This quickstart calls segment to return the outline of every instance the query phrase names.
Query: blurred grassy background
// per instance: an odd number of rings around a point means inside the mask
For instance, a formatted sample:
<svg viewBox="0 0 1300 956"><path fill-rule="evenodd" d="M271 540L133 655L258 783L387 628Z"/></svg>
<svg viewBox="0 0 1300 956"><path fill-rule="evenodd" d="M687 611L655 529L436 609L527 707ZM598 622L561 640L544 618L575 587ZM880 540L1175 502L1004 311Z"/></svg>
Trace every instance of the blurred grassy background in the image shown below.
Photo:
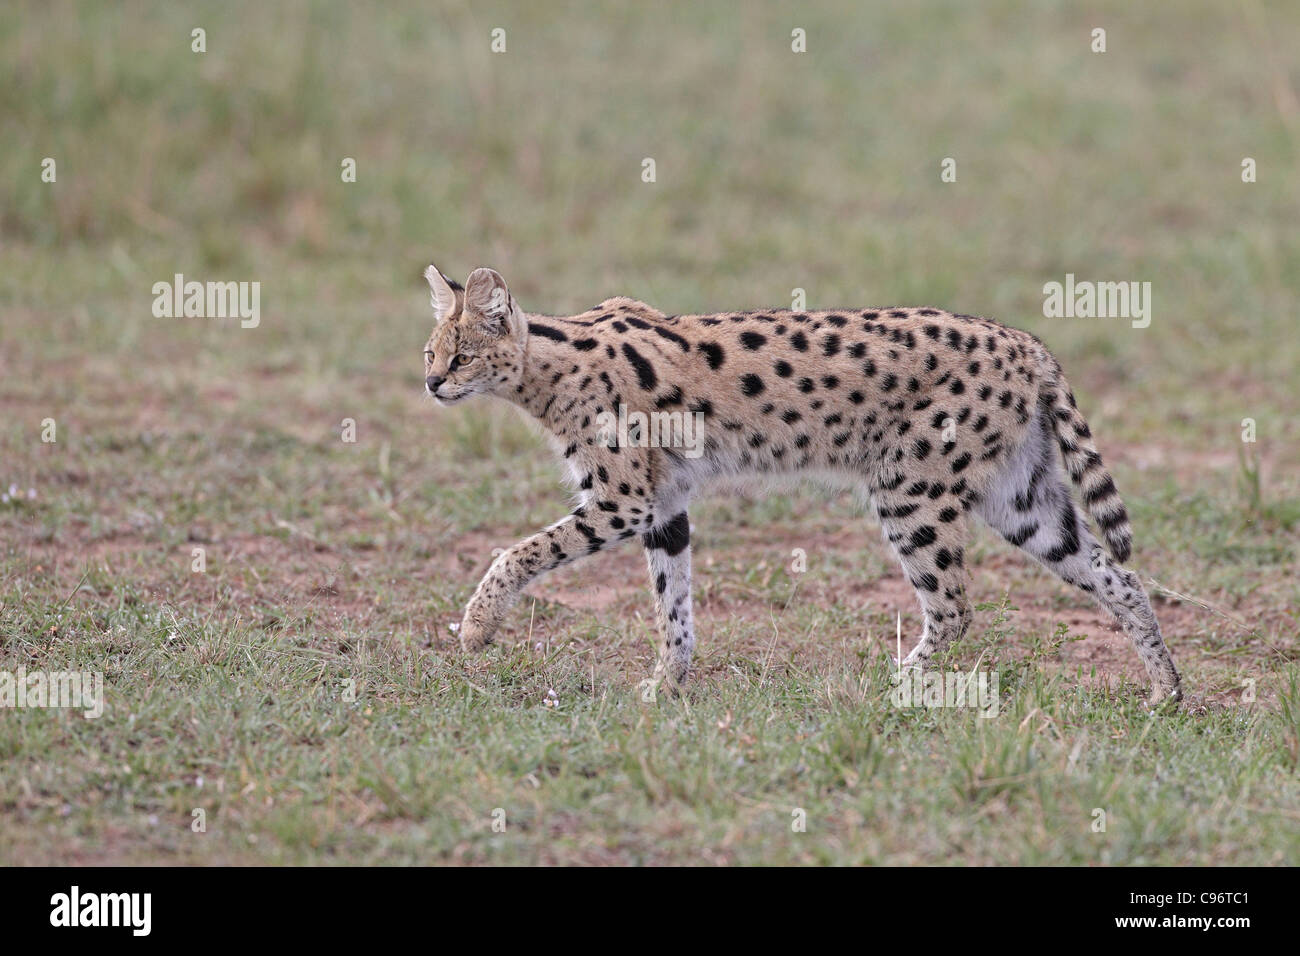
<svg viewBox="0 0 1300 956"><path fill-rule="evenodd" d="M662 8L455 4L362 11L345 4L10 5L0 15L3 251L0 298L6 308L48 310L32 336L6 321L6 350L18 369L45 359L129 351L137 360L251 351L269 361L370 362L419 337L418 268L431 257L459 276L482 263L502 270L529 309L574 311L615 292L642 297L670 313L786 302L797 285L813 305L923 303L999 317L1042 334L1080 376L1073 354L1094 356L1142 435L1155 428L1182 441L1230 442L1241 416L1270 417L1265 432L1294 447L1296 422L1290 411L1300 210L1294 176L1300 110L1293 74L1300 19L1289 4L1186 4L1171 12L1119 4L950 4L755 6L680 4ZM175 273L262 281L266 327L243 338L214 323L158 322L148 313L150 283ZM1153 282L1154 328L1138 333L1110 321L1043 320L1041 285L1065 275ZM1184 387L1209 375L1232 390L1229 402L1220 391ZM1090 29L1108 29L1108 53L1090 53ZM57 159L59 183L40 183L40 160ZM958 183L939 182L941 158L957 159ZM793 25L807 30L809 53L790 52ZM1242 157L1258 160L1259 182L1240 182ZM190 52L190 29L205 28L208 53ZM489 32L506 29L507 53L490 53ZM358 182L340 181L342 158L357 159ZM658 182L641 183L642 158L656 159Z"/></svg>
<svg viewBox="0 0 1300 956"><path fill-rule="evenodd" d="M106 669L119 714L155 715L158 738L57 732L59 716L27 713L0 721L0 792L23 826L58 825L76 852L104 860L178 850L139 818L189 815L181 778L258 779L290 804L322 745L306 732L290 776L228 699L231 687L302 686L302 671L253 672L232 646L288 649L388 689L390 703L429 705L429 658L438 659L438 695L461 686L447 631L491 550L564 513L553 469L528 428L488 403L435 414L421 394L421 351L430 321L420 270L432 258L451 276L493 265L528 310L561 313L626 293L672 313L787 304L798 286L812 307L914 304L988 315L1039 334L1063 362L1136 519L1138 568L1220 609L1165 623L1179 661L1202 691L1230 703L1247 676L1269 685L1294 652L1300 589L1293 576L1300 500L1298 99L1300 8L1285 2L1206 3L612 4L5 4L0 15L0 483L37 496L0 507L1 666L82 663ZM750 606L785 615L781 674L802 654L842 676L818 648L862 640L863 622L892 634L893 608L877 598L897 569L845 500L811 493L759 502L716 498L697 509L705 679L725 680L760 656L768 636L745 623ZM651 662L638 556L589 575L632 585L612 603L524 602L513 627L592 654L493 683L465 663L497 708L540 706L517 682L568 680L589 695L630 693ZM428 812L427 778L376 787L368 721L329 711L349 729L332 755L338 776L288 817L250 802L225 809L291 859L310 858L344 823L319 819L320 802L347 797L401 820ZM1042 285L1065 276L1153 283L1153 323L1042 317ZM152 284L179 272L198 280L260 281L262 323L152 317ZM1045 614L1087 606L1003 555L985 535L975 545L977 584ZM539 726L506 749L473 756L486 801L555 746ZM186 744L185 706L156 701L141 671L169 678L211 718L202 755ZM1200 836L1169 848L1145 831L1107 860L1213 859ZM822 554L798 602L780 568L792 544ZM983 826L984 797L961 788L933 813ZM1095 859L1052 829L1025 851L1043 860ZM996 829L970 860L1014 861L1025 842ZM791 859L862 859L867 850L840 833L841 844L791 852ZM1243 859L1270 860L1271 830L1242 830ZM462 830L425 834L433 859L464 850ZM812 789L862 796L836 762ZM404 728L424 740L478 717L454 709L446 722ZM667 798L612 813L645 828ZM676 836L687 846L731 828L720 818ZM637 768L634 728L602 726ZM681 752L672 715L654 746ZM209 548L208 573L190 574L190 548ZM383 856L388 838L361 829L365 851ZM0 844L21 858L27 839L11 827ZM357 445L338 441L343 417L358 421ZM820 744L794 735L779 760ZM44 418L58 422L58 444L39 442ZM1107 29L1107 53L1090 52L1092 28ZM1240 442L1245 417L1258 422L1259 444ZM769 691L727 701L739 716ZM957 160L957 183L939 181L944 157ZM40 181L42 158L57 160L57 183ZM808 53L791 52L792 29L806 29ZM1240 181L1245 156L1258 161L1258 182ZM1012 639L1041 641L1042 616ZM193 28L206 29L207 53L190 52ZM340 181L343 158L357 160L357 182ZM641 182L643 158L656 159L657 182ZM847 526L863 532L852 546L832 536ZM506 53L489 49L496 27L506 30ZM888 860L900 847L872 845L868 856ZM921 738L943 755L942 729ZM397 743L374 759L402 763ZM1274 790L1294 814L1295 789ZM920 625L905 595L905 626Z"/></svg>

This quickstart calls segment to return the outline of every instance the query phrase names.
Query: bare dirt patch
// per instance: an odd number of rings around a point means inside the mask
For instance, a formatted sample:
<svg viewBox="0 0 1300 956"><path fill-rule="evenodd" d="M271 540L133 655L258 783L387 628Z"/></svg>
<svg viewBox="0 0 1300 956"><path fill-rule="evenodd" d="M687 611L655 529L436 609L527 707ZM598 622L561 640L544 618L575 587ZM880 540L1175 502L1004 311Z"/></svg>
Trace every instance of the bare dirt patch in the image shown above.
<svg viewBox="0 0 1300 956"><path fill-rule="evenodd" d="M508 529L436 536L426 558L400 546L326 543L288 524L276 534L192 534L193 541L165 544L149 537L152 530L124 526L98 538L78 526L50 541L33 538L27 543L30 572L50 580L52 589L86 603L112 599L92 588L73 594L88 568L129 579L142 597L199 613L215 607L274 628L305 620L325 636L383 623L413 626L437 652L455 652L454 624L459 609L497 552L517 539ZM901 614L904 654L917 639L923 622L914 595L870 521L863 519L845 528L798 530L793 526L728 528L722 541L705 536L696 552L696 612L702 671L735 657L784 661L846 660L856 653L895 653L894 620ZM1011 607L1007 651L1014 656L1039 655L1063 624L1071 638L1044 659L1047 665L1103 683L1145 683L1143 669L1128 639L1102 610L1019 555L994 551L972 566L971 596L974 603L997 602L1006 594ZM654 610L643 553L630 541L625 547L569 565L530 587L524 599L528 631L520 631L518 615L503 629L502 642L563 640L575 624L639 635L645 640L618 638L626 646L591 648L607 663L639 673L649 667ZM1207 627L1233 628L1213 611L1154 594L1157 612L1175 657L1184 665L1199 653L1193 639ZM332 535L332 541L387 540L380 521L354 517ZM435 620L428 613L430 584L456 596L457 608ZM198 540L208 550L209 574L190 573L191 547ZM797 547L814 556L807 572L793 573L788 558ZM534 620L536 605L556 609L550 620ZM977 612L976 629L989 626L993 611ZM814 606L813 624L792 612ZM1273 653L1262 645L1249 651L1254 657ZM1235 694L1214 694L1226 702Z"/></svg>

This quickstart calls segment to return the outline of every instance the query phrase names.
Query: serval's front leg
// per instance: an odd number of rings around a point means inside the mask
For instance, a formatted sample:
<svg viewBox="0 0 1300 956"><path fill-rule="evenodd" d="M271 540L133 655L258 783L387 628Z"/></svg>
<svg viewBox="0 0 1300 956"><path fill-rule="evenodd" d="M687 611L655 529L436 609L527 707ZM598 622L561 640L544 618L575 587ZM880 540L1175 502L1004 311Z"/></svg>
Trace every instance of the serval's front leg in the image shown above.
<svg viewBox="0 0 1300 956"><path fill-rule="evenodd" d="M521 541L498 556L486 573L468 604L459 631L461 647L466 651L480 650L490 642L504 617L516 601L521 591L535 578L580 557L599 551L649 528L650 518L643 508L637 516L584 506L552 526Z"/></svg>
<svg viewBox="0 0 1300 956"><path fill-rule="evenodd" d="M695 642L692 617L690 533L687 513L682 511L660 526L642 536L653 589L655 593L658 629L660 635L659 658L655 673L656 680L666 681L669 690L676 690L686 679Z"/></svg>

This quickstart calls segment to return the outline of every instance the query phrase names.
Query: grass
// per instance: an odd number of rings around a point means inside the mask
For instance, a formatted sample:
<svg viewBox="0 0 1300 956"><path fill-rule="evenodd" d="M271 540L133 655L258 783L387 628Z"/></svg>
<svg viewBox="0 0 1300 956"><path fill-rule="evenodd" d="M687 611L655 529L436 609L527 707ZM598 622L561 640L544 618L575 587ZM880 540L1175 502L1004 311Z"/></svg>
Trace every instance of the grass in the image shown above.
<svg viewBox="0 0 1300 956"><path fill-rule="evenodd" d="M1300 860L1296 554L1300 499L1300 345L1291 328L1300 278L1295 179L1300 79L1284 53L1300 45L1300 15L1285 3L1159 7L934 3L918 7L677 5L671 10L480 4L358 12L343 4L6 7L0 17L0 164L0 488L22 492L0 506L0 668L102 671L108 707L98 721L59 711L0 710L0 861L15 863L1295 863ZM419 392L428 299L418 275L432 256L448 274L492 264L529 310L563 313L623 292L670 312L785 304L799 287L811 306L925 304L994 316L1039 334L1062 360L1134 517L1136 558L1193 698L1181 711L1147 715L1137 656L1090 605L980 531L969 548L978 624L949 663L999 673L1001 712L893 707L888 663L899 613L907 641L921 626L913 597L878 534L844 495L812 489L765 499L720 492L692 509L700 651L697 680L686 698L643 700L654 628L642 556L628 548L540 581L510 619L504 648L464 659L449 628L492 554L567 510L546 449L511 412L485 404L435 413ZM262 324L152 317L150 286L174 275L262 282ZM1042 286L1065 275L1153 283L1153 324L1042 317ZM1088 52L1094 25L1107 27L1108 53ZM507 29L507 53L489 53L489 30ZM793 27L807 29L809 53L789 52ZM1241 157L1258 160L1258 182L1240 182ZM939 162L957 159L958 182L940 183ZM207 54L189 51L194 27L207 29ZM357 183L339 180L342 158L357 159ZM39 180L45 156L57 159L57 183ZM656 158L657 182L641 182L643 158Z"/></svg>
<svg viewBox="0 0 1300 956"><path fill-rule="evenodd" d="M1136 702L1050 676L1034 661L997 660L1004 709L991 721L970 711L898 709L888 701L888 666L882 658L786 665L737 653L723 662L729 676L685 701L647 701L624 680L604 678L598 648L518 648L472 663L429 658L415 642L396 640L325 648L298 630L249 630L237 624L194 621L128 603L106 614L100 636L77 649L75 666L105 667L114 707L102 723L64 715L29 714L3 743L8 764L34 753L61 753L67 761L35 761L22 767L22 813L50 821L39 836L5 828L6 858L54 845L65 862L111 853L119 861L229 862L698 863L1282 863L1293 853L1298 738L1294 670L1277 711L1229 708L1151 717ZM189 829L196 809L204 813L205 833ZM344 699L347 680L356 681L356 701ZM1104 811L1105 832L1093 831L1097 810ZM35 662L50 654L49 646L30 649ZM802 810L806 831L791 828Z"/></svg>

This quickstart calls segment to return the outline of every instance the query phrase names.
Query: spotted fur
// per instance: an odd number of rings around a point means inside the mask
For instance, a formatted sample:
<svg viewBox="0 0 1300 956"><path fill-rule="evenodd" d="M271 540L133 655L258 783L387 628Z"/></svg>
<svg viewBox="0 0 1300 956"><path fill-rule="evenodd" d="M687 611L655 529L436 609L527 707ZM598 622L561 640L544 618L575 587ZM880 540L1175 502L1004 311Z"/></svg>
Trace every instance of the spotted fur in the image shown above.
<svg viewBox="0 0 1300 956"><path fill-rule="evenodd" d="M641 538L649 567L661 637L658 673L675 687L686 678L695 641L691 603L688 501L714 479L741 476L817 475L848 480L863 489L924 610L924 632L904 663L920 666L966 632L971 620L965 564L966 529L972 512L1051 571L1092 596L1129 634L1152 680L1152 700L1180 697L1180 680L1138 576L1120 566L1132 549L1128 515L1057 361L1036 337L986 319L926 308L754 312L667 316L643 302L614 297L577 316L526 315L495 271L478 268L461 288L431 266L427 272L437 321L425 353L426 388L444 406L482 392L511 401L539 422L568 466L581 501L571 514L504 552L494 561L467 606L459 634L464 649L487 645L518 594L534 577L630 538ZM704 415L703 455L692 457L673 447L606 446L595 423L602 412L616 414L620 405L632 412L679 411ZM1110 553L1095 538L1086 518L1091 515ZM1084 505L1076 505L1067 476Z"/></svg>

